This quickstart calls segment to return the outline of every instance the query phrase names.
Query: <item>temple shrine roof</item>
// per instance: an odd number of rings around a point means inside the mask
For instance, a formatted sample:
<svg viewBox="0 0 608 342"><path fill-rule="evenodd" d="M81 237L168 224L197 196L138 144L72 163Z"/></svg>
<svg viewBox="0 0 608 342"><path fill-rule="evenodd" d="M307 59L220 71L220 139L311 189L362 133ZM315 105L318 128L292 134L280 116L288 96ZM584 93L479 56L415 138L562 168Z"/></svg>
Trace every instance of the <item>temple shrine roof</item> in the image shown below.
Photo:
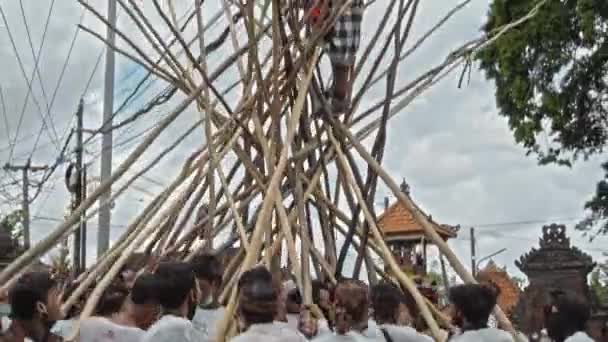
<svg viewBox="0 0 608 342"><path fill-rule="evenodd" d="M502 310L508 315L512 313L519 300L521 291L516 282L510 277L505 268L500 268L491 260L486 267L477 273L477 280L481 283L491 283L497 286L500 291L497 303Z"/></svg>
<svg viewBox="0 0 608 342"><path fill-rule="evenodd" d="M416 238L424 236L424 230L421 223L414 217L413 213L400 202L398 201L386 208L384 212L378 217L378 226L383 233L388 237L397 236L408 238ZM460 226L452 226L444 224L439 224L433 221L432 217L426 214L414 204L419 211L428 218L438 234L444 239L455 238ZM402 190L409 195L409 187L404 181L401 186Z"/></svg>

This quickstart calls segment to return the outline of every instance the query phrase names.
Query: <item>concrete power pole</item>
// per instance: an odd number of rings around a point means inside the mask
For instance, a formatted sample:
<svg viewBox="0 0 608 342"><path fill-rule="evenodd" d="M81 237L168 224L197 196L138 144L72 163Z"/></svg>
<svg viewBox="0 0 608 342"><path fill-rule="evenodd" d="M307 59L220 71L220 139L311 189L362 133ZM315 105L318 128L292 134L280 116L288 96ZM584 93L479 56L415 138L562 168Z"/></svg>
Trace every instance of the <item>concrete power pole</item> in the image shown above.
<svg viewBox="0 0 608 342"><path fill-rule="evenodd" d="M24 241L24 248L29 249L31 244L30 233L30 218L29 207L30 203L29 194L29 189L30 185L29 180L29 172L35 172L46 171L48 168L48 166L31 166L31 160L28 159L27 163L24 165L16 165L6 164L4 167L5 170L10 171L21 171L23 179L22 189L23 193L22 208L23 233Z"/></svg>
<svg viewBox="0 0 608 342"><path fill-rule="evenodd" d="M76 150L76 165L75 170L77 179L75 183L73 209L78 208L84 199L86 192L86 173L83 166L83 154L84 150L83 143L83 114L84 108L83 101L81 98L76 115L77 121L76 141L77 145ZM86 212L83 212L79 221L79 228L74 232L73 247L73 270L75 275L78 275L84 268L87 261L82 259L86 257Z"/></svg>
<svg viewBox="0 0 608 342"><path fill-rule="evenodd" d="M471 227L470 230L471 251L471 259L472 267L471 272L473 276L474 277L475 277L477 272L476 251L475 229L475 228Z"/></svg>
<svg viewBox="0 0 608 342"><path fill-rule="evenodd" d="M113 49L108 46L106 52L104 90L103 123L102 130L103 134L102 139L102 149L100 178L102 183L111 178L112 171L112 149L113 145L112 128L112 119L114 107L114 98L115 56ZM100 208L99 213L99 222L97 242L97 257L101 256L109 247L111 216L111 208L110 203L111 191L110 189L99 197ZM110 46L115 44L115 33L110 27L116 26L117 16L116 0L108 0L108 19L109 25L107 31L107 40Z"/></svg>

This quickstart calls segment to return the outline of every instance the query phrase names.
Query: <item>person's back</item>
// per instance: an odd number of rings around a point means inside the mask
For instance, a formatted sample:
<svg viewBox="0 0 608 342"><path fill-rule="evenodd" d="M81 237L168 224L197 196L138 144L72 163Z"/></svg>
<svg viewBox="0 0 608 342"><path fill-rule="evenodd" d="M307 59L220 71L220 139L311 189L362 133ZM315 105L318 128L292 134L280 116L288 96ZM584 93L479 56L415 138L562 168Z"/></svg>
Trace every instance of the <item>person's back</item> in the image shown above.
<svg viewBox="0 0 608 342"><path fill-rule="evenodd" d="M197 331L191 321L183 317L171 315L164 315L161 319L156 322L144 335L141 340L143 342L193 342L206 341L202 335Z"/></svg>
<svg viewBox="0 0 608 342"><path fill-rule="evenodd" d="M588 336L585 332L578 332L566 339L565 342L594 342L594 340Z"/></svg>
<svg viewBox="0 0 608 342"><path fill-rule="evenodd" d="M317 338L313 339L314 342L382 342L386 340L379 337L375 337L367 336L359 332L354 331L350 331L344 334L338 334L332 333L319 335ZM401 341L403 340L395 340L395 342ZM407 339L403 341L408 341Z"/></svg>
<svg viewBox="0 0 608 342"><path fill-rule="evenodd" d="M463 332L463 333L450 339L450 341L459 342L513 342L514 340L511 334L503 330L500 330L496 328L485 328L483 329L471 330Z"/></svg>
<svg viewBox="0 0 608 342"><path fill-rule="evenodd" d="M204 308L198 307L194 316L192 322L195 328L204 336L209 340L215 340L217 333L217 325L221 320L224 316L225 312L225 308L221 306L216 308Z"/></svg>
<svg viewBox="0 0 608 342"><path fill-rule="evenodd" d="M276 322L249 325L248 330L234 338L230 341L237 342L256 342L260 341L267 342L279 342L283 341L288 342L301 342L306 341L305 337L284 322Z"/></svg>
<svg viewBox="0 0 608 342"><path fill-rule="evenodd" d="M142 338L144 334L144 331L138 328L119 325L114 323L108 319L103 317L91 317L81 321L80 332L80 340L84 342L139 342Z"/></svg>
<svg viewBox="0 0 608 342"><path fill-rule="evenodd" d="M431 342L434 340L430 337L420 333L413 328L408 326L403 326L392 324L382 324L371 328L368 328L364 334L366 337L389 341L389 339L395 342L401 341L416 342Z"/></svg>

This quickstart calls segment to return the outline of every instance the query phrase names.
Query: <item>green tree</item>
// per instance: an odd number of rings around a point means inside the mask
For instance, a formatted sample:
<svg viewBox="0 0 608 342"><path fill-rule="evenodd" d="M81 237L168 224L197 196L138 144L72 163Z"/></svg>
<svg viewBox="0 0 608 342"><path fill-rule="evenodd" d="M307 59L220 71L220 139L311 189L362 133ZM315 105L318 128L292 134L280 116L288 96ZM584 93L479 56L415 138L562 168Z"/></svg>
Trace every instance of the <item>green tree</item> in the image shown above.
<svg viewBox="0 0 608 342"><path fill-rule="evenodd" d="M504 35L477 55L482 70L496 85L495 96L500 115L506 117L516 141L524 146L529 154L537 155L540 163L557 163L561 165L570 165L578 159L602 153L608 142L608 0L545 0L534 17ZM524 16L539 4L541 0L492 0L484 30L489 35L501 27ZM602 181L598 186L597 195L585 206L595 213L579 228L587 228L608 216L608 183ZM608 225L603 225L601 232L608 233ZM608 178L608 162L604 167Z"/></svg>
<svg viewBox="0 0 608 342"><path fill-rule="evenodd" d="M512 276L511 278L513 282L517 285L519 289L524 290L527 285L527 281L525 278L517 276Z"/></svg>
<svg viewBox="0 0 608 342"><path fill-rule="evenodd" d="M0 212L0 230L1 230L9 234L13 239L17 243L22 237L23 232L22 227L22 215L20 210L17 210L3 216Z"/></svg>
<svg viewBox="0 0 608 342"><path fill-rule="evenodd" d="M601 268L598 268L592 272L591 277L590 288L593 295L598 302L605 305L608 304L608 286L606 283L606 274L602 272Z"/></svg>

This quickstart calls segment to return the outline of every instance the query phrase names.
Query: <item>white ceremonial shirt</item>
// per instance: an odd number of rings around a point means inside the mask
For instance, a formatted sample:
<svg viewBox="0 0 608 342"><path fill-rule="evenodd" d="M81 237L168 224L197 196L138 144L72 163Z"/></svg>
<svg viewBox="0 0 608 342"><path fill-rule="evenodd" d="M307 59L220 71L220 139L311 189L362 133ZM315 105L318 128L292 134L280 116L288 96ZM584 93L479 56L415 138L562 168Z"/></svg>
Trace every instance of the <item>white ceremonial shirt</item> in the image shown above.
<svg viewBox="0 0 608 342"><path fill-rule="evenodd" d="M564 342L594 342L594 340L588 336L585 332L578 332L573 335L567 338Z"/></svg>
<svg viewBox="0 0 608 342"><path fill-rule="evenodd" d="M52 333L65 339L69 338L73 332L75 325L74 325L76 321L72 319L68 319L70 320L63 320L57 321L54 325L51 330L51 334Z"/></svg>
<svg viewBox="0 0 608 342"><path fill-rule="evenodd" d="M207 309L197 308L192 323L194 327L206 341L215 341L217 334L217 325L220 320L224 317L225 311L225 307L220 307L216 309Z"/></svg>
<svg viewBox="0 0 608 342"><path fill-rule="evenodd" d="M185 318L172 315L165 315L147 330L141 340L143 342L194 342L205 341L201 333L197 331L191 321Z"/></svg>
<svg viewBox="0 0 608 342"><path fill-rule="evenodd" d="M255 324L250 326L246 331L231 339L232 342L257 342L261 341L266 342L304 342L308 340L301 334L293 329L285 322L276 322L262 324Z"/></svg>
<svg viewBox="0 0 608 342"><path fill-rule="evenodd" d="M342 335L334 333L321 335L314 339L313 338L313 342L385 342L384 337L380 338L373 337L369 337L357 332L351 331L346 334Z"/></svg>
<svg viewBox="0 0 608 342"><path fill-rule="evenodd" d="M486 329L472 330L466 331L459 335L454 337L449 341L458 342L515 342L511 334L505 331L494 328L484 328Z"/></svg>
<svg viewBox="0 0 608 342"><path fill-rule="evenodd" d="M384 329L391 338L396 342L400 341L417 342L433 342L433 339L429 336L420 333L413 328L408 326L401 326L389 324L383 324L381 325L375 325L367 329L364 333L365 336L372 338L381 339L379 340L386 339L381 329Z"/></svg>
<svg viewBox="0 0 608 342"><path fill-rule="evenodd" d="M80 332L80 341L85 342L140 342L144 334L144 331L138 328L119 325L106 318L100 317L91 317L81 321Z"/></svg>

